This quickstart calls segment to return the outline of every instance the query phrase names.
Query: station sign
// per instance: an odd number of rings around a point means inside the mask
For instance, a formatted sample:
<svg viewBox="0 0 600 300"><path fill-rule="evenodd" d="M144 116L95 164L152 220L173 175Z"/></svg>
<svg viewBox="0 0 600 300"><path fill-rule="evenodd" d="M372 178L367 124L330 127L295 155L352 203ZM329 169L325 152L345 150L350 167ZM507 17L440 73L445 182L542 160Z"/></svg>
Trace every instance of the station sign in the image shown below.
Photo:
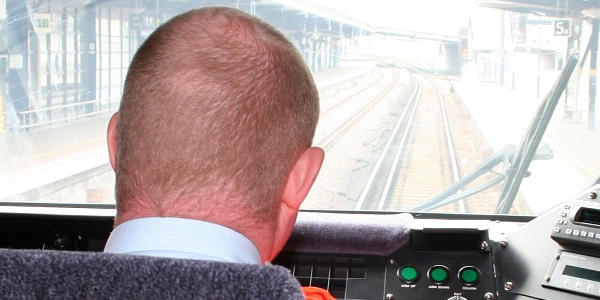
<svg viewBox="0 0 600 300"><path fill-rule="evenodd" d="M150 29L155 29L160 26L163 22L163 15L159 14L132 14L130 17L130 28L139 30Z"/></svg>
<svg viewBox="0 0 600 300"><path fill-rule="evenodd" d="M571 20L565 19L561 19L563 20L555 20L554 23L554 35L557 36L564 36L569 37L571 34Z"/></svg>
<svg viewBox="0 0 600 300"><path fill-rule="evenodd" d="M33 13L32 16L32 22L36 33L40 34L41 33L49 33L56 32L56 23L54 19L53 20L53 15L49 13Z"/></svg>

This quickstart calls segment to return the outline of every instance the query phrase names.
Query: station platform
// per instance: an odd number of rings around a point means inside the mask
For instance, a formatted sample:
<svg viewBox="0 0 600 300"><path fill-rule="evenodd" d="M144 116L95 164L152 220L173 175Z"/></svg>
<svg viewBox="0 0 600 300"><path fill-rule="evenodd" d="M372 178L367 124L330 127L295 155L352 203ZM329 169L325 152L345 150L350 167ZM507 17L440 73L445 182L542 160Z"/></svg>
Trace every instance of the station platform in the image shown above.
<svg viewBox="0 0 600 300"><path fill-rule="evenodd" d="M543 213L547 208L569 199L582 191L600 176L600 154L589 149L600 149L600 123L593 129L588 129L587 120L572 121L564 116L564 99L560 101L540 146L547 144L554 152L554 159L533 161L529 169L532 175L524 179L520 191L527 205L533 214ZM469 111L484 136L495 152L509 143L518 146L540 103L550 87L556 74L547 74L545 89L538 98L532 86L514 88L507 84L501 85L491 82L480 82L474 69L467 69L460 80L453 82L452 86ZM581 102L588 102L582 98Z"/></svg>
<svg viewBox="0 0 600 300"><path fill-rule="evenodd" d="M0 152L0 201L15 201L24 202L28 201L19 195L29 198L24 194L38 188L62 181L72 179L72 177L100 167L109 170L108 161L108 152L106 148L106 130L110 114L106 114L53 127L27 131L8 131L0 134L0 142L3 146ZM57 199L48 199L52 201Z"/></svg>

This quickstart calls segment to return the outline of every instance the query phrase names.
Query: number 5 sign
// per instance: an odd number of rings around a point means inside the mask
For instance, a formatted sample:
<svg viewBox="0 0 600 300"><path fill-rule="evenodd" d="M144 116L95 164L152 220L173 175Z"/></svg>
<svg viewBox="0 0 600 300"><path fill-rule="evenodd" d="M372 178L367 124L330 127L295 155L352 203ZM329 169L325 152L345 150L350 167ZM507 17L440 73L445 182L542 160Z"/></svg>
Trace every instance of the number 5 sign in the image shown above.
<svg viewBox="0 0 600 300"><path fill-rule="evenodd" d="M570 20L555 20L554 23L554 35L557 36L567 36L567 37L571 35L571 24Z"/></svg>

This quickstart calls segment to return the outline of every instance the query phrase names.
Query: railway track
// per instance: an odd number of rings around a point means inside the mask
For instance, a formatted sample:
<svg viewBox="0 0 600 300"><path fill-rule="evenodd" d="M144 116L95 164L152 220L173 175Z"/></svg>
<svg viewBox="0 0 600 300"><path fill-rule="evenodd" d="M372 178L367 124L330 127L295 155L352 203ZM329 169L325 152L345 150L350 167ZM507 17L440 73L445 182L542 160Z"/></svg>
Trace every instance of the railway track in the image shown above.
<svg viewBox="0 0 600 300"><path fill-rule="evenodd" d="M385 145L354 208L356 210L400 210L430 198L455 182L459 177L453 145L443 96L437 85L416 70L412 70L414 84L414 90ZM463 203L455 211L465 212Z"/></svg>
<svg viewBox="0 0 600 300"><path fill-rule="evenodd" d="M345 95L343 99L328 107L322 112L321 117L320 132L318 131L315 138L315 145L327 150L336 142L338 138L348 130L360 122L373 106L397 84L399 79L397 72L391 72L391 76L386 76L382 72L373 80L373 84L367 85L351 94Z"/></svg>
<svg viewBox="0 0 600 300"><path fill-rule="evenodd" d="M333 97L329 97L321 100L321 118L327 118L328 114L334 111L341 106L346 103L351 99L372 88L372 86L378 82L383 79L384 75L381 69L375 69L371 77L367 80L362 81L359 85L354 88L341 93Z"/></svg>
<svg viewBox="0 0 600 300"><path fill-rule="evenodd" d="M417 81L409 100L396 124L383 149L355 206L355 210L372 209L382 210L391 186L399 161L400 156L405 145L412 126L416 111L418 107L422 92L422 87L421 83ZM380 198L378 202L376 198Z"/></svg>
<svg viewBox="0 0 600 300"><path fill-rule="evenodd" d="M377 84L368 89L362 89L324 110L322 118L326 122L338 121L333 125L329 125L317 136L316 145L322 147L338 160L332 168L340 178L340 166L345 164L337 156L345 156L346 163L350 159L350 170L346 170L342 180L326 174L331 183L341 185L337 191L335 186L326 187L328 193L321 193L315 197L324 198L324 194L332 194L328 207L359 210L401 210L428 199L439 193L459 179L459 170L442 92L435 83L417 70L409 66L378 68L381 72L376 78ZM465 206L462 200L455 206L451 205L441 209L446 211L465 212ZM403 78L402 83L411 82L410 87L405 87L403 94L398 91L402 71L411 75ZM373 130L357 129L364 126L374 128ZM379 110L379 116L374 116L375 110ZM346 110L341 119L342 114L336 111ZM361 147L363 154L355 150Z"/></svg>
<svg viewBox="0 0 600 300"><path fill-rule="evenodd" d="M421 75L421 82L425 87L414 118L412 128L408 137L408 142L402 150L400 165L396 167L394 174L389 174L387 178L393 178L391 185L380 199L378 210L387 210L391 209L400 210L411 206L433 197L458 180L460 176L446 109L445 100L438 86L432 81ZM440 209L447 212L465 212L465 207L462 199L455 206L451 205Z"/></svg>

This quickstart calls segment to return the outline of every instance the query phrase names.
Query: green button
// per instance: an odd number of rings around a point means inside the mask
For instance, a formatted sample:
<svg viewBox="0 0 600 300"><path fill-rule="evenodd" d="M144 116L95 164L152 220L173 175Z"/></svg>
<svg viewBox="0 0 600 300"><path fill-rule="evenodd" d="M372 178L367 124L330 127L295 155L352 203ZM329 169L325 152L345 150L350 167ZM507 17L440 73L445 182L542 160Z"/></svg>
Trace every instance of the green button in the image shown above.
<svg viewBox="0 0 600 300"><path fill-rule="evenodd" d="M430 276L431 280L437 283L441 283L445 282L448 278L448 272L445 268L441 266L436 266L438 267L433 267L430 272Z"/></svg>
<svg viewBox="0 0 600 300"><path fill-rule="evenodd" d="M460 273L460 277L463 282L467 284L472 284L478 282L479 278L479 273L473 268L468 267L463 269Z"/></svg>
<svg viewBox="0 0 600 300"><path fill-rule="evenodd" d="M411 267L404 267L401 271L401 272L400 276L402 280L409 283L417 279L418 277L418 272L415 268Z"/></svg>

